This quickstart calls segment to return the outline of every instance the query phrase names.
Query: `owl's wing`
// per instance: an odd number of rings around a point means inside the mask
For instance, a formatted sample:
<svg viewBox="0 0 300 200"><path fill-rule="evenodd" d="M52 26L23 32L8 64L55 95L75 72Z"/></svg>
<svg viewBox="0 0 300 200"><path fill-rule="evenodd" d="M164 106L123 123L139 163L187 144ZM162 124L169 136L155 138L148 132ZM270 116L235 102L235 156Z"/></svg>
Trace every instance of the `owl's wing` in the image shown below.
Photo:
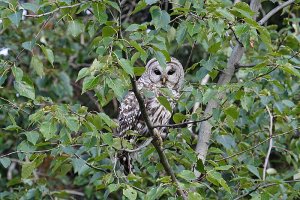
<svg viewBox="0 0 300 200"><path fill-rule="evenodd" d="M124 136L124 133L129 130L135 128L141 116L139 105L134 93L133 92L129 92L125 97L122 103L121 103L119 116L118 121L119 119L118 136L120 137Z"/></svg>

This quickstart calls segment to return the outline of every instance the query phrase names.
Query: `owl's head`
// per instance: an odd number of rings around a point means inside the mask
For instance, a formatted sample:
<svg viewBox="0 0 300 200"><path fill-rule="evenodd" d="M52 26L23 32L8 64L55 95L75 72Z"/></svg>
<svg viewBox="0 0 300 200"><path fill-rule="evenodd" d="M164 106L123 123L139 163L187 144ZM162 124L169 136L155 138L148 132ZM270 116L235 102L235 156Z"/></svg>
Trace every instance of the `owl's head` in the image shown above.
<svg viewBox="0 0 300 200"><path fill-rule="evenodd" d="M161 67L158 61L154 58L149 61L148 62L146 66L146 73L151 82L156 84L157 87L166 87L172 89L179 89L182 87L184 80L184 72L182 64L175 58L171 57L171 61L166 63L166 68Z"/></svg>

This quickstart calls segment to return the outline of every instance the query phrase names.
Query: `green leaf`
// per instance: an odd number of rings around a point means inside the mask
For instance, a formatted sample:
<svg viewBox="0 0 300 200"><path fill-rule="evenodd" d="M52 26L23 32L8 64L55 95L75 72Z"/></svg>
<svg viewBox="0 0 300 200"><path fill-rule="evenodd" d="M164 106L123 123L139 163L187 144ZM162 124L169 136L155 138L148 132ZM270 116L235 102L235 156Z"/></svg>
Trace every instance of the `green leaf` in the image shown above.
<svg viewBox="0 0 300 200"><path fill-rule="evenodd" d="M235 140L232 136L228 135L219 135L216 137L216 141L220 144L221 144L227 149L235 148L236 146Z"/></svg>
<svg viewBox="0 0 300 200"><path fill-rule="evenodd" d="M159 0L146 0L145 3L146 1L147 5L151 5L157 2Z"/></svg>
<svg viewBox="0 0 300 200"><path fill-rule="evenodd" d="M12 14L8 16L9 20L17 27L18 27L22 17L22 10L19 10L19 11Z"/></svg>
<svg viewBox="0 0 300 200"><path fill-rule="evenodd" d="M252 173L258 177L260 179L261 179L258 169L258 168L252 165L247 165L247 169Z"/></svg>
<svg viewBox="0 0 300 200"><path fill-rule="evenodd" d="M188 195L188 200L200 200L204 199L199 193L195 192L189 192Z"/></svg>
<svg viewBox="0 0 300 200"><path fill-rule="evenodd" d="M168 100L165 96L161 96L157 97L157 98L160 103L161 104L169 111L172 113L172 108Z"/></svg>
<svg viewBox="0 0 300 200"><path fill-rule="evenodd" d="M44 47L46 46L41 46L43 52L46 57L53 67L54 59L54 55L52 50L48 48Z"/></svg>
<svg viewBox="0 0 300 200"><path fill-rule="evenodd" d="M31 99L34 100L35 98L35 91L33 85L31 85L28 83L24 81L15 81L14 83L14 87L20 95Z"/></svg>
<svg viewBox="0 0 300 200"><path fill-rule="evenodd" d="M38 9L39 11L40 6L36 4L32 3L23 3L21 4L24 9L29 10L35 13L37 13Z"/></svg>
<svg viewBox="0 0 300 200"><path fill-rule="evenodd" d="M106 23L107 19L108 19L108 15L106 13L106 9L105 5L104 5L101 3L92 3L93 12L95 17L100 24L100 25Z"/></svg>
<svg viewBox="0 0 300 200"><path fill-rule="evenodd" d="M91 68L82 68L79 72L77 77L76 82L81 79L91 74L90 69Z"/></svg>
<svg viewBox="0 0 300 200"><path fill-rule="evenodd" d="M166 59L165 55L161 52L159 51L155 51L155 57L159 63L161 67L165 69L166 67Z"/></svg>
<svg viewBox="0 0 300 200"><path fill-rule="evenodd" d="M272 51L272 46L270 33L268 31L265 27L259 27L258 30L260 34L260 37L264 44L265 44L269 51Z"/></svg>
<svg viewBox="0 0 300 200"><path fill-rule="evenodd" d="M36 131L30 131L22 133L25 134L27 138L28 141L30 142L34 145L35 145L39 138L39 133Z"/></svg>
<svg viewBox="0 0 300 200"><path fill-rule="evenodd" d="M144 56L148 54L146 52L136 41L132 40L131 39L130 44L143 55L144 55Z"/></svg>
<svg viewBox="0 0 300 200"><path fill-rule="evenodd" d="M33 56L31 60L30 66L34 69L39 76L44 76L43 64L41 60L40 60L38 56Z"/></svg>
<svg viewBox="0 0 300 200"><path fill-rule="evenodd" d="M175 113L173 116L173 120L175 123L179 123L188 118L183 114L181 113Z"/></svg>
<svg viewBox="0 0 300 200"><path fill-rule="evenodd" d="M111 1L107 1L104 3L106 3L117 10L117 11L121 12L119 5L115 2Z"/></svg>
<svg viewBox="0 0 300 200"><path fill-rule="evenodd" d="M294 102L293 102L289 100L282 100L282 104L283 103L289 107L291 108L295 107L295 106Z"/></svg>
<svg viewBox="0 0 300 200"><path fill-rule="evenodd" d="M26 179L30 177L35 168L36 167L34 162L27 162L22 165L21 177L24 179Z"/></svg>
<svg viewBox="0 0 300 200"><path fill-rule="evenodd" d="M231 193L230 189L226 182L222 177L220 173L215 171L209 171L207 175L207 180L217 186L221 185L227 192Z"/></svg>
<svg viewBox="0 0 300 200"><path fill-rule="evenodd" d="M295 51L297 51L299 48L299 41L296 36L292 35L288 35L285 39L284 41L284 45L288 46L289 47Z"/></svg>
<svg viewBox="0 0 300 200"><path fill-rule="evenodd" d="M82 91L82 93L86 92L88 90L94 89L95 87L99 85L100 81L100 77L99 75L95 77L93 76L86 77L83 82Z"/></svg>
<svg viewBox="0 0 300 200"><path fill-rule="evenodd" d="M80 174L78 175L83 174L81 173L85 171L84 170L88 168L88 167L83 159L75 158L76 159L72 159L72 163L74 168L74 172Z"/></svg>
<svg viewBox="0 0 300 200"><path fill-rule="evenodd" d="M137 197L137 193L132 187L128 186L127 185L127 189L123 189L123 195L129 199L130 200L135 200Z"/></svg>
<svg viewBox="0 0 300 200"><path fill-rule="evenodd" d="M219 170L223 171L226 170L224 171L228 170L234 166L231 165L225 165L217 167L216 166L215 170Z"/></svg>
<svg viewBox="0 0 300 200"><path fill-rule="evenodd" d="M80 126L79 121L78 123L78 118L76 117L66 117L65 124L66 122L66 125L71 131L76 132L79 130Z"/></svg>
<svg viewBox="0 0 300 200"><path fill-rule="evenodd" d="M187 26L185 21L183 21L183 23L182 21L176 31L176 40L178 44L182 44L184 42L187 31Z"/></svg>
<svg viewBox="0 0 300 200"><path fill-rule="evenodd" d="M212 99L214 98L212 97L215 97L217 93L217 91L209 88L208 91L207 89L203 96L203 100L202 100L204 104L205 104Z"/></svg>
<svg viewBox="0 0 300 200"><path fill-rule="evenodd" d="M124 92L122 88L121 81L119 79L115 79L107 78L106 81L107 86L112 89L115 94L120 101L123 96L123 92Z"/></svg>
<svg viewBox="0 0 300 200"><path fill-rule="evenodd" d="M52 120L50 121L46 121L41 124L40 129L39 129L42 134L44 137L46 141L54 137L56 132L57 132L57 127L56 123Z"/></svg>
<svg viewBox="0 0 300 200"><path fill-rule="evenodd" d="M219 42L215 42L217 43L213 43L208 49L208 52L212 53L216 53L217 51L221 49L221 44L223 43Z"/></svg>
<svg viewBox="0 0 300 200"><path fill-rule="evenodd" d="M104 143L110 146L113 144L113 138L111 133L104 133L100 135L101 139L105 142Z"/></svg>
<svg viewBox="0 0 300 200"><path fill-rule="evenodd" d="M289 74L296 76L300 78L300 74L299 70L295 69L290 63L286 63L286 64L280 67L283 71Z"/></svg>
<svg viewBox="0 0 300 200"><path fill-rule="evenodd" d="M130 15L134 14L142 10L147 7L147 5L145 1L139 1L132 13Z"/></svg>
<svg viewBox="0 0 300 200"><path fill-rule="evenodd" d="M132 65L130 61L123 58L122 57L119 61L120 66L124 69L125 72L131 76L135 75L134 74L133 66Z"/></svg>
<svg viewBox="0 0 300 200"><path fill-rule="evenodd" d="M120 184L110 184L108 187L109 193L115 192L116 191L120 188Z"/></svg>
<svg viewBox="0 0 300 200"><path fill-rule="evenodd" d="M200 159L197 160L196 169L201 173L205 173L204 165L202 160Z"/></svg>
<svg viewBox="0 0 300 200"><path fill-rule="evenodd" d="M32 51L33 47L34 47L36 42L34 38L33 40L24 42L23 44L22 42L22 47L27 50Z"/></svg>
<svg viewBox="0 0 300 200"><path fill-rule="evenodd" d="M195 172L193 172L189 170L185 170L181 171L178 175L180 177L188 181L192 181L196 179L196 177L194 173Z"/></svg>
<svg viewBox="0 0 300 200"><path fill-rule="evenodd" d="M103 113L98 113L98 115L108 126L112 128L116 128L118 125L115 121L110 118L109 116L102 112Z"/></svg>
<svg viewBox="0 0 300 200"><path fill-rule="evenodd" d="M21 68L14 66L13 65L12 70L13 74L16 81L21 81L23 77L23 72Z"/></svg>
<svg viewBox="0 0 300 200"><path fill-rule="evenodd" d="M5 168L9 167L11 163L11 160L9 158L5 157L1 158L0 157L0 162L3 166Z"/></svg>
<svg viewBox="0 0 300 200"><path fill-rule="evenodd" d="M158 29L162 28L163 30L168 31L169 28L170 18L169 14L164 10L162 11L159 6L154 6L150 8L150 12L152 17L152 22L157 29Z"/></svg>
<svg viewBox="0 0 300 200"><path fill-rule="evenodd" d="M73 36L74 37L78 36L78 35L84 31L85 27L80 21L76 20L72 21L71 20L68 24L67 33Z"/></svg>
<svg viewBox="0 0 300 200"><path fill-rule="evenodd" d="M134 67L134 74L137 76L141 76L145 71L145 67Z"/></svg>
<svg viewBox="0 0 300 200"><path fill-rule="evenodd" d="M216 8L216 13L217 13L224 17L230 21L234 21L235 19L233 15L229 12L228 13L227 9L223 8L218 8L217 10Z"/></svg>
<svg viewBox="0 0 300 200"><path fill-rule="evenodd" d="M109 37L114 35L118 32L112 27L110 26L106 26L102 28L102 37Z"/></svg>
<svg viewBox="0 0 300 200"><path fill-rule="evenodd" d="M94 59L94 60L91 66L90 65L90 70L91 72L98 71L104 66L104 64L99 62L97 59Z"/></svg>
<svg viewBox="0 0 300 200"><path fill-rule="evenodd" d="M239 109L235 106L231 106L229 107L224 110L225 114L230 116L231 117L235 120L238 118L239 114Z"/></svg>
<svg viewBox="0 0 300 200"><path fill-rule="evenodd" d="M240 2L236 3L232 9L234 11L236 11L240 13L243 17L250 18L255 15L255 12L251 10L251 9L247 3L243 2ZM234 12L233 14L235 14Z"/></svg>
<svg viewBox="0 0 300 200"><path fill-rule="evenodd" d="M125 31L132 32L133 31L137 31L139 29L140 25L138 24L130 24L125 30Z"/></svg>

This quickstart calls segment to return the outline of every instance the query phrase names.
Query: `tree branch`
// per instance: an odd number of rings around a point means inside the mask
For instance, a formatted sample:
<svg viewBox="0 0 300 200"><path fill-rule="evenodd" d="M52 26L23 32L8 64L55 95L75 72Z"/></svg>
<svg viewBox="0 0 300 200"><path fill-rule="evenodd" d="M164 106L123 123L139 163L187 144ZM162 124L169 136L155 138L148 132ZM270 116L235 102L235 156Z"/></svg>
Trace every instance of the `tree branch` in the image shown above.
<svg viewBox="0 0 300 200"><path fill-rule="evenodd" d="M285 7L295 2L295 0L291 0L287 1L279 5L273 9L261 19L258 23L261 25L265 24L269 19L271 17L276 13Z"/></svg>
<svg viewBox="0 0 300 200"><path fill-rule="evenodd" d="M49 12L44 13L36 15L25 15L25 17L28 17L37 18L45 16L50 15L60 10L61 9L71 8L79 6L84 4L88 2L80 2L82 3L72 4L74 5L62 6L58 7L55 9Z"/></svg>
<svg viewBox="0 0 300 200"><path fill-rule="evenodd" d="M273 147L273 136L272 138L273 134L273 116L267 104L266 107L266 108L268 112L270 120L269 131L269 138L270 138L269 142L269 146L265 160L264 164L263 173L263 180L265 180L266 176L267 164L268 166L269 159L271 152L271 151Z"/></svg>
<svg viewBox="0 0 300 200"><path fill-rule="evenodd" d="M219 85L223 85L229 83L234 74L235 70L235 67L240 61L244 52L244 48L242 47L240 43L237 43L235 47L234 47L230 57L227 63L227 67L225 69L221 74L217 84ZM212 126L208 121L206 121L201 123L200 128L198 135L198 140L196 148L196 151L198 155L198 159L201 159L204 163L205 161L208 149ZM215 100L211 100L207 105L206 109L205 110L204 115L208 116L213 114L212 113L213 109L219 107L219 103ZM250 4L250 8L255 12L257 12L259 8L260 4L260 0L252 0ZM220 93L217 99L222 99L224 98L226 94L224 93ZM195 171L195 175L199 176L200 174L199 172ZM254 16L255 20L256 16Z"/></svg>
<svg viewBox="0 0 300 200"><path fill-rule="evenodd" d="M177 128L183 127L185 125L191 124L195 124L201 122L206 121L212 117L212 115L210 115L210 116L200 120L190 121L176 124L160 125L153 126L153 128L162 127Z"/></svg>
<svg viewBox="0 0 300 200"><path fill-rule="evenodd" d="M89 163L85 160L75 153L75 155L74 153L75 157L83 161L84 161L85 164L91 168L97 170L97 171L101 171L107 173L107 171L101 168L97 167L92 164Z"/></svg>
<svg viewBox="0 0 300 200"><path fill-rule="evenodd" d="M259 184L252 189L246 193L242 195L235 198L234 200L238 200L243 198L254 192L258 190L258 189L265 188L280 184L287 183L291 183L300 182L300 180L288 180L286 181L281 182L277 183L279 182L275 183L266 183L268 184L263 183Z"/></svg>
<svg viewBox="0 0 300 200"><path fill-rule="evenodd" d="M295 129L292 129L292 130L276 135L272 135L272 137L269 137L261 142L260 142L254 146L252 147L237 153L223 158L218 160L213 161L215 162L218 162L223 161L236 156L240 155L244 153L252 150L263 144L268 141L272 138L275 138L289 133L300 129L300 127L299 127Z"/></svg>
<svg viewBox="0 0 300 200"><path fill-rule="evenodd" d="M147 114L145 105L142 97L137 88L135 77L130 77L131 82L133 90L134 93L137 99L140 109L142 117L146 124L149 132L153 139L152 143L154 146L159 156L161 162L167 174L171 177L172 181L175 185L177 188L177 194L183 197L183 199L188 199L179 185L179 183L172 169L164 152L162 146L162 140L159 134L155 128L153 126Z"/></svg>
<svg viewBox="0 0 300 200"><path fill-rule="evenodd" d="M143 144L139 146L135 149L122 149L119 151L123 151L131 153L137 152L148 146L153 140L153 138L150 138L146 140Z"/></svg>

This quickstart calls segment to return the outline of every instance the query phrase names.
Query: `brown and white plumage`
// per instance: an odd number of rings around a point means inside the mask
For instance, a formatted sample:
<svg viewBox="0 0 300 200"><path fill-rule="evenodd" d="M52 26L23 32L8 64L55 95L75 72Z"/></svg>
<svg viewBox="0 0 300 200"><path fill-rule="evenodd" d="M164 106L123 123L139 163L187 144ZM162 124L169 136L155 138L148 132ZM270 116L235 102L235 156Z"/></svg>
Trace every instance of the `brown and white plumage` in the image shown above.
<svg viewBox="0 0 300 200"><path fill-rule="evenodd" d="M168 124L171 117L171 112L166 109L163 105L162 106L156 98L163 95L160 90L160 88L168 88L172 93L174 98L167 97L172 108L173 109L175 107L176 101L179 97L179 91L183 85L184 79L184 73L183 68L180 62L176 58L171 58L171 61L167 63L167 67L165 69L161 67L157 60L154 58L147 63L145 72L137 81L137 86L139 91L143 97L146 109L149 119L153 125L163 125ZM118 135L121 137L125 135L127 130L131 130L136 131L139 135L143 135L147 134L147 127L141 116L139 105L134 93L130 91L125 97L120 107ZM154 95L146 97L145 93L151 91Z"/></svg>

